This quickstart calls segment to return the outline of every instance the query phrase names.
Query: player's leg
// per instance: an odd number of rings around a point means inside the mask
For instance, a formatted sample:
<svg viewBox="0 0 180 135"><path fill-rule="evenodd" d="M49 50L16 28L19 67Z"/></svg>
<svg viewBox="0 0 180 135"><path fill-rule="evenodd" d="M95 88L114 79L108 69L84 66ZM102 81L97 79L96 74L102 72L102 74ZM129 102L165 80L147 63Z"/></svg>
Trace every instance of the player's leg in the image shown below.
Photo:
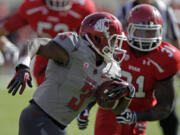
<svg viewBox="0 0 180 135"><path fill-rule="evenodd" d="M19 122L19 135L65 135L64 130L63 131L64 126L56 123L56 125L54 120L53 120L44 112L36 105L32 103L26 108L22 111Z"/></svg>
<svg viewBox="0 0 180 135"><path fill-rule="evenodd" d="M178 125L179 123L178 118L176 112L176 108L174 108L170 115L165 119L161 120L160 121L160 125L162 128L163 134L166 135L178 135Z"/></svg>
<svg viewBox="0 0 180 135"><path fill-rule="evenodd" d="M112 111L108 110L104 110L100 108L99 107L96 115L95 131L95 135L114 135L114 132L115 134L117 124L116 120L115 115Z"/></svg>

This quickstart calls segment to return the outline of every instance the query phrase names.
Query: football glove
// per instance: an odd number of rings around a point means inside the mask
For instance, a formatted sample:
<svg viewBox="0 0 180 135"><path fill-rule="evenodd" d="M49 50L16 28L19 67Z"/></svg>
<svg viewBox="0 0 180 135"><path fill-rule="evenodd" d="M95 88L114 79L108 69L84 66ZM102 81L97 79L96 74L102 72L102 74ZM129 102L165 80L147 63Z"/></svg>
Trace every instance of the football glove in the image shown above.
<svg viewBox="0 0 180 135"><path fill-rule="evenodd" d="M104 93L110 98L108 99L115 99L120 96L123 97L121 96L125 95L125 97L129 99L129 100L134 97L135 93L135 89L134 86L126 82L126 81L114 79L117 83L118 85L109 91L106 92L108 93ZM128 92L128 96L127 94Z"/></svg>
<svg viewBox="0 0 180 135"><path fill-rule="evenodd" d="M19 92L20 96L22 94L26 86L26 82L30 88L31 86L32 88L32 78L31 76L29 67L28 67L24 65L21 64L16 67L16 72L14 76L10 82L7 87L8 90L9 88L8 93L12 93L12 95L15 95L20 87L21 85L21 88Z"/></svg>
<svg viewBox="0 0 180 135"><path fill-rule="evenodd" d="M130 124L128 125L135 123L137 121L137 117L136 112L132 112L130 109L126 109L124 112L118 115L116 115L116 119L119 124Z"/></svg>
<svg viewBox="0 0 180 135"><path fill-rule="evenodd" d="M89 110L87 106L86 109L80 113L77 117L77 123L80 130L82 130L86 129L88 125L88 123L89 119L88 121Z"/></svg>

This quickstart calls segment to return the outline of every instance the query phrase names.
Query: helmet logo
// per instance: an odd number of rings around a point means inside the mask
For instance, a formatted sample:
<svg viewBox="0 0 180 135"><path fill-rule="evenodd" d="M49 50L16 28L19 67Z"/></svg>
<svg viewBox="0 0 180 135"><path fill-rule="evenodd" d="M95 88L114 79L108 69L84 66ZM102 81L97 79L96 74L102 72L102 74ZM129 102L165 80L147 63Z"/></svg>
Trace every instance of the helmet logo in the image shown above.
<svg viewBox="0 0 180 135"><path fill-rule="evenodd" d="M109 31L108 33L109 28L109 24L110 20L106 18L104 18L99 20L98 20L95 25L96 26L94 26L96 31L103 32L104 32L106 37L108 38L109 36Z"/></svg>

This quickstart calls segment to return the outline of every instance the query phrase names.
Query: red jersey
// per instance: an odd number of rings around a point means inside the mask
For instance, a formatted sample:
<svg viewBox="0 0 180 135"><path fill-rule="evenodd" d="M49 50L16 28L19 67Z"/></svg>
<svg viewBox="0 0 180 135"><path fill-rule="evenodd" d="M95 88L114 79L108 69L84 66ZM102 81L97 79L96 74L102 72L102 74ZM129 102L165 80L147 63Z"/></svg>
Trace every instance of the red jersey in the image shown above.
<svg viewBox="0 0 180 135"><path fill-rule="evenodd" d="M123 49L127 50L127 53L125 58L121 65L122 70L122 77L129 82L130 82L135 86L136 90L135 99L134 97L129 107L131 110L136 112L144 110L150 108L156 104L156 100L154 96L153 97L153 92L157 81L165 79L177 73L178 70L180 70L180 51L179 51L173 46L165 42L162 42L162 43L159 47L152 51L147 53L146 55L135 55L132 51L128 44L125 42L123 46L124 47Z"/></svg>
<svg viewBox="0 0 180 135"><path fill-rule="evenodd" d="M79 27L81 22L84 18L86 16L91 13L95 12L95 6L92 0L73 0L72 3L72 8L69 10L59 11L55 11L51 10L48 8L43 0L25 0L20 7L19 10L4 23L4 26L8 32L13 32L17 30L26 25L30 25L33 30L40 36L42 36L47 35L51 37L55 37L57 33L67 31L77 31Z"/></svg>
<svg viewBox="0 0 180 135"><path fill-rule="evenodd" d="M48 8L44 1L45 0L25 0L23 4L22 4L17 12L7 20L4 24L5 29L10 33L15 31L26 25L30 25L33 30L37 33L39 37L55 37L57 33L68 31L78 31L82 20L84 19L84 17L96 11L95 6L93 2L93 0L72 0L72 5L71 9L62 11L54 11ZM38 85L40 85L44 80L45 76L45 72L48 61L48 59L43 58L39 56L37 56L35 61L34 74L35 77Z"/></svg>

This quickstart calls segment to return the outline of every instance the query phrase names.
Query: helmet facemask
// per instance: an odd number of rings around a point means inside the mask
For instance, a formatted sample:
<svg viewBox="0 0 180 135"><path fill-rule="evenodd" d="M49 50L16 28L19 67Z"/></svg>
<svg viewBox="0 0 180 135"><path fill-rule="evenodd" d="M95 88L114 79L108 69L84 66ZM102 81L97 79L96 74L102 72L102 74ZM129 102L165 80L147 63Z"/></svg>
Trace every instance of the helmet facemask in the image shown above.
<svg viewBox="0 0 180 135"><path fill-rule="evenodd" d="M126 41L126 37L122 31L123 34L121 35L114 34L108 38L107 37L108 41L107 39L107 45L103 45L105 46L100 50L96 45L96 43L93 43L93 42L87 34L85 34L85 37L92 47L99 55L103 57L106 62L113 61L120 63L121 63L125 56L126 51L122 49L122 44L125 39ZM118 57L119 53L122 57L120 58ZM104 40L106 40L105 38Z"/></svg>
<svg viewBox="0 0 180 135"><path fill-rule="evenodd" d="M118 19L113 15L106 12L97 12L90 15L89 15L82 21L80 29L80 36L87 40L95 52L104 58L104 61L108 63L109 62L113 61L117 63L121 62L123 60L124 56L120 59L116 56L120 53L124 55L126 51L121 48L122 46L123 41L127 38L126 37L123 32L122 26Z"/></svg>
<svg viewBox="0 0 180 135"><path fill-rule="evenodd" d="M45 0L46 3L49 8L55 11L68 10L70 9L72 5L71 4L71 0Z"/></svg>
<svg viewBox="0 0 180 135"><path fill-rule="evenodd" d="M143 24L134 24L130 23L128 26L127 31L128 32L127 36L128 40L127 40L130 46L137 50L145 52L151 51L158 47L161 43L162 39L162 25L156 24L149 24L151 25Z"/></svg>

